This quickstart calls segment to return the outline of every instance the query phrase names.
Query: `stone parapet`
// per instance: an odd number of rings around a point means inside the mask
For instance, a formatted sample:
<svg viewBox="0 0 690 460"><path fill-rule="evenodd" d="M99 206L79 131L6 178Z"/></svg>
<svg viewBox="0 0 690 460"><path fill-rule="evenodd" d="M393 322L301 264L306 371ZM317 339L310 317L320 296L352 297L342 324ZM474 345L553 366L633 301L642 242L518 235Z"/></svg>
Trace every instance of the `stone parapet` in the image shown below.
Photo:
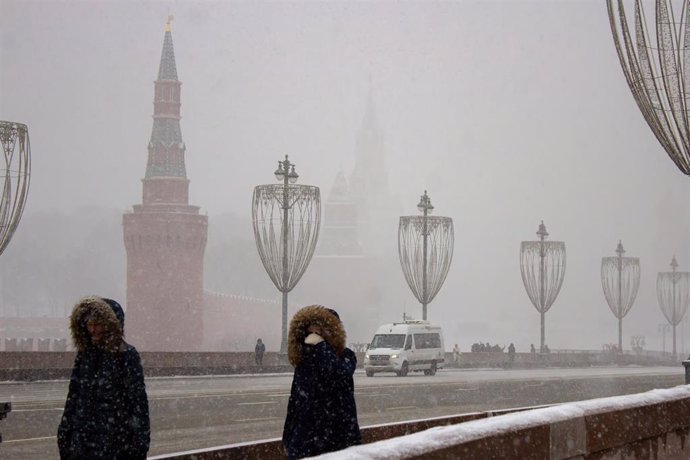
<svg viewBox="0 0 690 460"><path fill-rule="evenodd" d="M523 369L530 368L557 367L583 367L609 365L638 365L647 366L668 365L672 366L680 364L672 360L671 356L641 355L627 353L623 354L580 351L573 350L568 352L536 353L516 353L511 361L510 354L503 352L477 352L461 353L457 363L454 362L452 353L445 353L446 367L465 368L489 367L494 368L519 368Z"/></svg>

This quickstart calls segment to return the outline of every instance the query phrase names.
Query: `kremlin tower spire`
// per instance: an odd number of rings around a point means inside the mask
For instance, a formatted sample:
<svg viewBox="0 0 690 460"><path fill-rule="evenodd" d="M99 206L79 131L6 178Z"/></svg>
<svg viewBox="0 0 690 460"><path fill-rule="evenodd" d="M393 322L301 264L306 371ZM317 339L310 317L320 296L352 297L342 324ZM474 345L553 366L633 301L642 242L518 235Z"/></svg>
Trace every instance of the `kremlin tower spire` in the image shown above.
<svg viewBox="0 0 690 460"><path fill-rule="evenodd" d="M370 255L381 250L381 243L387 241L389 235L383 230L389 227L383 222L395 222L397 218L388 186L388 170L386 166L386 149L383 129L379 121L374 102L373 86L371 82L361 126L357 134L355 149L355 164L349 180L350 195L355 204L358 223L358 232L365 253Z"/></svg>
<svg viewBox="0 0 690 460"><path fill-rule="evenodd" d="M188 204L188 182L184 160L185 148L180 129L180 104L181 83L178 79L171 29L171 17L169 17L165 30L163 47L157 80L155 81L153 127L148 147L148 160L145 177L143 181L143 204L167 203L172 204Z"/></svg>
<svg viewBox="0 0 690 460"><path fill-rule="evenodd" d="M387 170L385 164L385 145L383 131L377 117L374 101L373 89L370 85L365 111L361 126L356 139L356 162L350 180L351 191L365 195L369 195L367 200L376 199L387 193L388 183Z"/></svg>
<svg viewBox="0 0 690 460"><path fill-rule="evenodd" d="M200 350L203 337L202 322L203 304L203 260L207 237L207 217L199 214L199 207L189 205L188 199L189 181L186 176L185 157L186 147L182 139L180 124L180 104L181 83L178 79L171 29L171 16L166 24L158 76L154 84L154 101L153 126L148 146L148 157L143 185L142 204L134 205L133 210L123 216L124 241L127 254L127 338L142 351L189 351Z"/></svg>

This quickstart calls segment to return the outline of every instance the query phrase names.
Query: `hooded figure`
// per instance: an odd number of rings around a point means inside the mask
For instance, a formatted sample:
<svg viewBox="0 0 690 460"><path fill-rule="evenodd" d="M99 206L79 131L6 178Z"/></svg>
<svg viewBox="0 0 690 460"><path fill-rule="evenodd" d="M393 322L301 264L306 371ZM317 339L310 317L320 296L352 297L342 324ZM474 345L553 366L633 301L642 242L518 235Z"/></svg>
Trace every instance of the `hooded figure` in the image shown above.
<svg viewBox="0 0 690 460"><path fill-rule="evenodd" d="M140 357L136 349L124 341L124 311L116 301L93 296L81 299L75 306L70 317L70 329L77 352L69 386L68 394L57 437L61 459L145 459L149 448L150 434L149 409Z"/></svg>
<svg viewBox="0 0 690 460"><path fill-rule="evenodd" d="M258 338L255 347L255 364L261 366L262 364L263 356L265 352L265 344L263 343L261 338Z"/></svg>
<svg viewBox="0 0 690 460"><path fill-rule="evenodd" d="M343 449L349 446L361 443L354 393L353 373L356 367L356 357L353 351L345 347L346 334L337 313L323 306L313 305L300 309L291 320L288 341L288 359L295 368L282 439L290 460Z"/></svg>

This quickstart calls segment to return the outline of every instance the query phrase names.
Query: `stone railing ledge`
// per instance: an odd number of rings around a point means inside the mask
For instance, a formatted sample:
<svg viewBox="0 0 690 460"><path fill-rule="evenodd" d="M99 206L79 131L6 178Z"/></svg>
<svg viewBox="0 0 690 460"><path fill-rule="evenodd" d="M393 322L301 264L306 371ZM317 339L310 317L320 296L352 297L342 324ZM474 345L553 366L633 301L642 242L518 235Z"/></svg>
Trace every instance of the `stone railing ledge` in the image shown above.
<svg viewBox="0 0 690 460"><path fill-rule="evenodd" d="M441 458L548 458L552 459L585 458L594 453L634 453L642 450L663 449L662 455L654 458L690 458L690 443L686 441L690 431L690 385L667 389L654 390L639 394L590 400L476 420L456 425L432 428L425 431L401 437L353 447L345 450L316 457L323 460Z"/></svg>

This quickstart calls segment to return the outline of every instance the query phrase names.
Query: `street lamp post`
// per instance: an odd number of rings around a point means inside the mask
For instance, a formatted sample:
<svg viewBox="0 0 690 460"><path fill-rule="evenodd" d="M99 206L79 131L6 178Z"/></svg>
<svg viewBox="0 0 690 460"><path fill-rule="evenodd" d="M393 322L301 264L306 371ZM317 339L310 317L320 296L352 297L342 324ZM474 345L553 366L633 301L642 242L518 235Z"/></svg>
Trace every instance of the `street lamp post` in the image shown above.
<svg viewBox="0 0 690 460"><path fill-rule="evenodd" d="M601 270L601 278L604 294L607 302L611 310L618 320L618 344L619 352L623 352L622 343L622 322L624 318L630 310L634 302L639 288L640 276L640 265L639 258L627 257L622 257L625 252L621 241L619 241L616 251L618 257L606 257L602 258Z"/></svg>
<svg viewBox="0 0 690 460"><path fill-rule="evenodd" d="M687 351L685 339L686 333L687 333L688 315L686 314L683 319L681 327L681 353L685 354Z"/></svg>
<svg viewBox="0 0 690 460"><path fill-rule="evenodd" d="M666 351L666 341L665 343L666 332L670 331L670 325L666 323L662 323L658 325L658 331L661 332L662 336L662 355L666 356L665 355Z"/></svg>
<svg viewBox="0 0 690 460"><path fill-rule="evenodd" d="M314 251L318 237L320 222L320 192L318 187L294 184L299 176L295 170L295 164L291 163L286 155L284 161L279 161L275 176L280 184L259 185L255 187L252 202L252 218L257 249L262 262L270 278L282 294L282 329L280 353L287 354L287 322L288 294L295 286L306 270Z"/></svg>
<svg viewBox="0 0 690 460"><path fill-rule="evenodd" d="M660 308L665 317L672 328L673 334L673 359L677 359L676 340L676 327L682 320L687 310L690 303L690 272L677 272L678 264L674 255L670 265L673 271L669 272L659 272L657 279L657 296Z"/></svg>
<svg viewBox="0 0 690 460"><path fill-rule="evenodd" d="M17 228L23 212L28 194L30 181L31 155L28 127L24 124L8 121L0 121L0 144L5 167L0 169L0 186L2 190L2 198L0 202L0 255L4 252ZM11 402L0 402L0 420L5 418L12 409ZM0 434L0 443L3 438Z"/></svg>
<svg viewBox="0 0 690 460"><path fill-rule="evenodd" d="M427 297L427 260L428 238L428 216L432 212L434 207L431 203L430 199L425 189L425 193L420 197L420 201L418 204L418 208L423 214L423 227L422 231L423 239L423 265L422 294L423 320L427 320L427 306L428 302Z"/></svg>
<svg viewBox="0 0 690 460"><path fill-rule="evenodd" d="M531 302L540 314L541 324L541 344L540 351L543 352L545 348L545 314L552 306L560 290L564 279L566 263L566 254L565 243L560 241L546 241L548 233L542 220L537 233L540 241L521 241L520 258L520 265L523 282Z"/></svg>
<svg viewBox="0 0 690 460"><path fill-rule="evenodd" d="M675 11L671 0L656 0L654 11L644 11L643 0L607 0L608 16L618 57L630 90L644 118L666 152L682 173L690 176L690 118L688 114L690 107L690 79L688 78L687 55L690 44L690 26L687 15L689 6L684 0L679 11ZM634 17L629 20L624 6L633 4ZM655 42L649 39L654 36Z"/></svg>
<svg viewBox="0 0 690 460"><path fill-rule="evenodd" d="M0 169L0 187L2 187L2 201L0 201L0 255L4 252L12 237L20 221L28 194L30 181L31 155L28 127L24 124L7 121L0 121L0 140L5 168Z"/></svg>
<svg viewBox="0 0 690 460"><path fill-rule="evenodd" d="M608 17L618 57L629 88L645 120L659 142L679 170L690 177L690 97L690 83L687 54L690 47L690 7L687 1L681 2L680 11L675 12L672 0L656 0L653 14L645 14L642 0L634 0L634 19L630 20L626 14L624 0L607 0ZM686 383L690 383L690 359L686 368ZM650 30L655 32L656 43L650 40Z"/></svg>
<svg viewBox="0 0 690 460"><path fill-rule="evenodd" d="M454 233L452 217L430 216L434 209L426 190L417 206L422 216L400 216L398 239L399 258L404 275L409 286L418 301L422 304L423 320L427 320L427 306L438 293L447 275L452 259L454 243Z"/></svg>

